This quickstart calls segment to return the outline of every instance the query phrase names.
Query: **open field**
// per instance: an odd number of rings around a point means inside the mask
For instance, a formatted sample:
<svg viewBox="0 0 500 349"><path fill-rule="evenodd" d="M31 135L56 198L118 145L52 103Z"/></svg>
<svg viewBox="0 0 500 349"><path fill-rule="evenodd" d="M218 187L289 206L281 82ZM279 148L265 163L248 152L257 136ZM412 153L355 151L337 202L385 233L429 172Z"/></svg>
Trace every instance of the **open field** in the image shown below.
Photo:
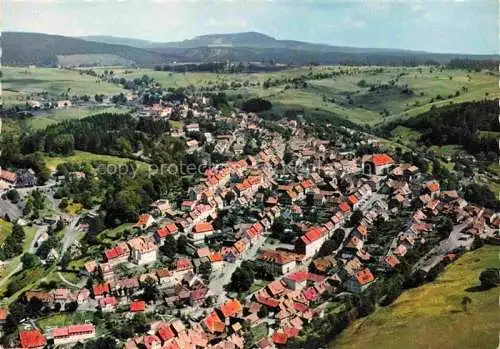
<svg viewBox="0 0 500 349"><path fill-rule="evenodd" d="M96 154L80 151L75 151L74 155L63 157L65 156L60 156L54 157L46 156L45 159L46 166L51 170L55 170L59 164L64 163L82 163L94 161L98 161L107 162L116 165L120 165L127 164L130 160L136 163L140 169L148 170L149 166L143 162L115 156Z"/></svg>
<svg viewBox="0 0 500 349"><path fill-rule="evenodd" d="M131 110L125 107L74 107L76 108L61 109L57 109L38 114L35 116L26 120L28 126L36 130L43 129L51 125L53 125L66 120L82 119L83 118L102 113L107 113L126 114Z"/></svg>
<svg viewBox="0 0 500 349"><path fill-rule="evenodd" d="M348 349L361 348L407 349L434 348L452 349L481 348L495 348L498 343L498 288L477 292L466 291L470 288L479 285L478 275L488 267L497 267L500 248L496 246L486 246L480 249L466 254L443 272L436 281L404 293L390 306L382 308L365 318L357 321L332 343L332 348ZM473 300L467 312L463 311L461 302L465 295Z"/></svg>
<svg viewBox="0 0 500 349"><path fill-rule="evenodd" d="M58 97L62 94L77 95L77 96L88 95L92 97L96 94L116 94L124 91L120 86L105 82L96 83L96 78L91 76L68 70L53 68L35 68L31 69L26 67L4 67L2 69L2 90L9 90L7 102L11 104L24 104L25 100L20 100L19 93L25 96L34 95L45 92L52 97Z"/></svg>

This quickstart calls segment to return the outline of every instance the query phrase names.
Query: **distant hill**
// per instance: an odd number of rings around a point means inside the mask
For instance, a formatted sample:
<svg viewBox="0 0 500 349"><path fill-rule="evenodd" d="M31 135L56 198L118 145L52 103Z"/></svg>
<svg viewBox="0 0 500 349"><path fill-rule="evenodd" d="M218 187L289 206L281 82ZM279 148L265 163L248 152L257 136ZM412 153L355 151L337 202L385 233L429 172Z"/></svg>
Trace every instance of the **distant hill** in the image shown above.
<svg viewBox="0 0 500 349"><path fill-rule="evenodd" d="M134 38L118 37L113 36L97 35L91 36L83 36L78 38L88 41L118 45L123 45L136 47L141 48L149 48L155 45L155 43L147 40L138 39Z"/></svg>
<svg viewBox="0 0 500 349"><path fill-rule="evenodd" d="M164 54L124 45L115 45L88 41L81 39L63 36L35 33L13 32L3 32L1 36L2 58L2 64L9 65L28 65L33 64L41 66L54 66L59 64L58 56L82 55L83 54L104 54L113 55L138 65L151 65L169 61L176 57L168 57Z"/></svg>
<svg viewBox="0 0 500 349"><path fill-rule="evenodd" d="M447 63L453 58L498 59L498 56L480 56L444 54L388 49L343 47L286 40L279 40L263 34L254 32L204 35L178 42L156 43L145 40L107 36L89 36L82 38L76 38L36 33L4 32L1 37L1 42L3 54L2 63L8 65L24 65L35 64L41 66L54 66L58 64L71 65L96 65L119 64L145 66L161 65L176 62L212 62L216 61L265 62L271 61L284 64L299 65L314 63L325 64L415 65L430 63Z"/></svg>

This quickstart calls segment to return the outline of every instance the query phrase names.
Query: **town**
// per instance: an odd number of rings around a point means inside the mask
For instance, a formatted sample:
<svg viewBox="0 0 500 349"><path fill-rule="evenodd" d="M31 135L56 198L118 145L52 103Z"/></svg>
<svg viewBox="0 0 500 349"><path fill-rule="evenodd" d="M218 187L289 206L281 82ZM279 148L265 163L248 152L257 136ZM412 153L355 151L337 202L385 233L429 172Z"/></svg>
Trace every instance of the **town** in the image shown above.
<svg viewBox="0 0 500 349"><path fill-rule="evenodd" d="M186 154L193 157L202 152L221 154L216 162L203 160L188 173L177 167L173 175L190 177L190 184L174 200L166 195L152 202L149 209L140 213L135 222L122 222L121 229L103 239L101 218L96 208L72 216L62 213L33 219L21 215L7 199L2 204L10 221L16 222L13 232L36 226L31 253L42 247L48 251L36 257L47 268L56 268L61 278L54 288L45 282L44 287L13 291L15 306L0 308L0 320L4 325L4 337L14 341L6 347L43 348L49 344L67 346L109 334L124 348L166 349L312 347L310 334L321 328L330 332L327 323L335 323L337 330L345 328L354 320L373 311L373 302L391 304L408 285L414 287L434 278L443 268L469 250L498 241L500 214L467 201L453 188L445 187L427 171L407 160L399 153L380 144L378 137L342 126L338 129L339 141L323 139L309 121L300 117L269 123L254 113L239 110L226 117L214 105L213 96L184 96L181 100L144 105L133 101L138 97L131 94L127 103L137 103L133 119L171 122L183 125L167 131L168 137L184 142ZM36 171L1 169L0 183L7 196L54 195L60 186L76 186L84 181L107 176L106 171L122 171L111 164L103 163L91 170L87 164L58 167L44 185L38 187ZM62 326L36 326L37 318L54 316L60 312L81 313L83 321ZM23 256L22 263L10 275L34 263ZM64 232L61 243L50 243L59 230ZM147 176L149 172L135 167L133 176ZM71 101L58 101L56 107L71 108ZM72 282L64 278L67 274L73 274ZM16 332L19 325L18 337L6 336ZM167 170L156 167L155 173Z"/></svg>

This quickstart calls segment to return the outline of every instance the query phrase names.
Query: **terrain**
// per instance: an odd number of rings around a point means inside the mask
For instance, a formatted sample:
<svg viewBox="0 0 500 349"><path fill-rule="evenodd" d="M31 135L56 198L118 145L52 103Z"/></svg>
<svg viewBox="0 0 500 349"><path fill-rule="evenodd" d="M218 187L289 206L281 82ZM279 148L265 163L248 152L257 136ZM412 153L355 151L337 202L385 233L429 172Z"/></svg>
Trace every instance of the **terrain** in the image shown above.
<svg viewBox="0 0 500 349"><path fill-rule="evenodd" d="M369 348L406 348L410 349L425 348L463 349L470 348L492 348L497 345L498 339L497 322L498 324L498 288L474 292L474 287L479 286L479 275L484 269L498 266L498 255L500 251L498 246L487 246L466 254L458 261L450 266L433 282L405 292L390 306L378 309L374 314L357 321L334 341L331 347L340 349ZM465 295L473 300L467 312L462 309L461 301Z"/></svg>
<svg viewBox="0 0 500 349"><path fill-rule="evenodd" d="M14 32L3 32L1 41L4 54L2 60L5 65L23 65L54 66L103 65L120 64L146 66L176 62L208 62L228 60L242 62L271 62L283 64L300 65L312 62L324 64L416 65L432 62L445 64L453 58L496 59L496 56L480 55L471 55L441 54L404 50L343 47L286 40L278 40L266 35L253 32L243 33L206 35L175 43L150 43L142 40L96 36L77 38L36 33Z"/></svg>

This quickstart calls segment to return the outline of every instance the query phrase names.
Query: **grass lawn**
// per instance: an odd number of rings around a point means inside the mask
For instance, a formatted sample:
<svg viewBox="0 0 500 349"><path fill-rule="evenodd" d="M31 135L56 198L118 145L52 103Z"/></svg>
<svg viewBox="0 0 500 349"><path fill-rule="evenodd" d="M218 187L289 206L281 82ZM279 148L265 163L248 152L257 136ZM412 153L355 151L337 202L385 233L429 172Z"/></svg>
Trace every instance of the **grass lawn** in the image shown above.
<svg viewBox="0 0 500 349"><path fill-rule="evenodd" d="M349 349L362 348L406 349L437 348L444 349L495 348L498 343L498 288L479 292L470 292L466 290L479 284L479 275L486 267L498 267L498 257L500 250L499 246L486 246L478 250L467 253L443 272L436 281L405 292L390 306L378 309L375 313L357 321L332 343L331 348ZM463 311L461 302L465 295L473 300L467 312Z"/></svg>
<svg viewBox="0 0 500 349"><path fill-rule="evenodd" d="M62 156L52 157L48 156L44 157L46 165L49 169L55 171L58 164L65 163L82 163L94 161L98 161L107 162L111 164L118 165L122 165L132 161L136 163L140 169L146 170L149 168L148 164L140 161L123 158L115 156L96 154L87 152L79 151L75 151L73 155L69 156Z"/></svg>
<svg viewBox="0 0 500 349"><path fill-rule="evenodd" d="M54 314L47 317L41 318L36 321L37 325L44 331L57 327L61 327L74 324L89 322L91 322L93 318L93 312L80 312L68 313L62 312L60 313Z"/></svg>
<svg viewBox="0 0 500 349"><path fill-rule="evenodd" d="M39 130L66 120L82 119L83 118L102 113L109 113L124 114L128 113L131 109L124 107L74 107L76 108L60 109L56 109L39 114L26 120L28 126L35 130Z"/></svg>
<svg viewBox="0 0 500 349"><path fill-rule="evenodd" d="M268 335L268 330L267 325L266 323L262 323L258 325L251 328L251 330L250 330L253 336L254 342L255 343L257 342Z"/></svg>

